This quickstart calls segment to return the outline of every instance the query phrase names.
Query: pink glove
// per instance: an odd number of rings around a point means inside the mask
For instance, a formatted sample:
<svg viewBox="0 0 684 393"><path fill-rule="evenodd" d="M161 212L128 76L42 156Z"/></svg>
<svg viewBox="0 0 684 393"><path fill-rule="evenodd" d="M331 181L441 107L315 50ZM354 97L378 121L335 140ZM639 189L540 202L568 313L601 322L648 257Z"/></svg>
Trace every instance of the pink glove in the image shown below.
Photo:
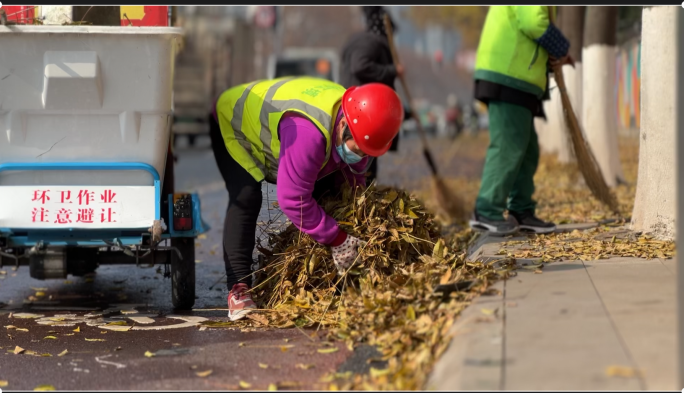
<svg viewBox="0 0 684 393"><path fill-rule="evenodd" d="M337 268L340 275L344 274L353 264L356 260L359 254L358 248L366 244L363 241L350 235L347 235L345 240L339 246L331 246L334 263Z"/></svg>

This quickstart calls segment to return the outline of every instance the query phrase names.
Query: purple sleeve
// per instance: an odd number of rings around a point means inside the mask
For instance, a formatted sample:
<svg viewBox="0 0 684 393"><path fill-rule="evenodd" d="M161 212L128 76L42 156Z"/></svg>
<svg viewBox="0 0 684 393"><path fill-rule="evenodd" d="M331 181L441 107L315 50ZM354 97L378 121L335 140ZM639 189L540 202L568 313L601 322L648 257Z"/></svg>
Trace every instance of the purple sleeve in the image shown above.
<svg viewBox="0 0 684 393"><path fill-rule="evenodd" d="M299 229L321 244L331 244L340 232L337 222L323 210L314 199L312 195L317 177L325 159L325 152L326 140L313 123L302 117L295 115L285 114L279 123L280 142L281 146L280 151L277 185L277 197L280 208L289 220Z"/></svg>

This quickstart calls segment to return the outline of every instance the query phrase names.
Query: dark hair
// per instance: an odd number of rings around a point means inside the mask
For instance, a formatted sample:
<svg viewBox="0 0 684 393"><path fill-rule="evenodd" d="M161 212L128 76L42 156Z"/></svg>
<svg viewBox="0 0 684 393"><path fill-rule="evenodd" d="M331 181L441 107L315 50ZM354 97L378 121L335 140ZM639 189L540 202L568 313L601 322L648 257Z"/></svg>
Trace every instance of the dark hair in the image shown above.
<svg viewBox="0 0 684 393"><path fill-rule="evenodd" d="M351 139L353 140L354 139L350 131L349 124L345 124L345 126L342 132L342 138L344 142L345 142Z"/></svg>
<svg viewBox="0 0 684 393"><path fill-rule="evenodd" d="M366 21L366 26L368 31L383 36L387 36L385 29L384 20L384 16L388 15L393 32L397 31L397 28L394 22L385 9L381 6L364 6L361 7L365 17Z"/></svg>

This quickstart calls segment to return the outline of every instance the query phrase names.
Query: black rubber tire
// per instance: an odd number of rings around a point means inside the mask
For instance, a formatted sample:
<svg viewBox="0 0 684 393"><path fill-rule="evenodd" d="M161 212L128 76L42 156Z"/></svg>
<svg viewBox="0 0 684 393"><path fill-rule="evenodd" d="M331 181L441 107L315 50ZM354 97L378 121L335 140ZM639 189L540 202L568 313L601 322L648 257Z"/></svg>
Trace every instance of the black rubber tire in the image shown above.
<svg viewBox="0 0 684 393"><path fill-rule="evenodd" d="M175 309L184 310L190 310L194 306L195 300L195 238L174 238L170 241L172 246L178 248L184 258L181 260L175 250L171 250L171 272L172 294L172 302Z"/></svg>

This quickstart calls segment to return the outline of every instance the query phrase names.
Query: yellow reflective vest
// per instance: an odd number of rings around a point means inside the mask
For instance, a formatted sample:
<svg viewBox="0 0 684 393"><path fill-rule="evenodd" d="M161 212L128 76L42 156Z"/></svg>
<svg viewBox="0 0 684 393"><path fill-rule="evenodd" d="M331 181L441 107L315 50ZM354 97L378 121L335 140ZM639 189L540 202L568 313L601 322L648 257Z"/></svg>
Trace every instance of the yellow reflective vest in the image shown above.
<svg viewBox="0 0 684 393"><path fill-rule="evenodd" d="M346 89L342 86L327 80L308 77L289 77L270 80L263 80L236 86L222 93L216 105L216 111L222 135L227 149L232 158L244 168L259 182L265 180L270 183L276 183L277 178L280 143L278 136L279 121L286 112L297 112L305 116L314 123L326 139L326 158L321 169L325 166L330 156L332 144L331 137L339 105Z"/></svg>

